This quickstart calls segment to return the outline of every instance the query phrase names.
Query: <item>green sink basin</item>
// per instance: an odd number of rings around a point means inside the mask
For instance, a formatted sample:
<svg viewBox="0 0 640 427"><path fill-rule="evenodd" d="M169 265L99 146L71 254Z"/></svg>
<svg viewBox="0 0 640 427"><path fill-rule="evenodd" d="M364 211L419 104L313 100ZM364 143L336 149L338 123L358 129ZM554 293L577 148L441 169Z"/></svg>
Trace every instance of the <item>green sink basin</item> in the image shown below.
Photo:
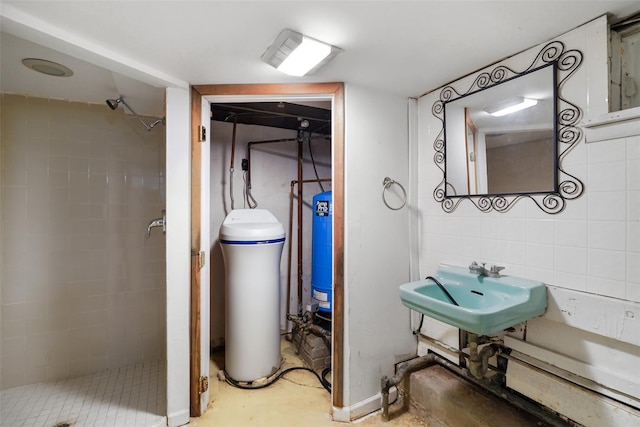
<svg viewBox="0 0 640 427"><path fill-rule="evenodd" d="M433 277L438 280L450 295L460 305L454 305L444 291L432 280L427 279L400 285L400 296L403 304L414 310L466 331L482 335L491 335L532 318L544 314L547 306L546 285L542 282L506 275L495 278L471 273L468 268L445 265L441 265Z"/></svg>

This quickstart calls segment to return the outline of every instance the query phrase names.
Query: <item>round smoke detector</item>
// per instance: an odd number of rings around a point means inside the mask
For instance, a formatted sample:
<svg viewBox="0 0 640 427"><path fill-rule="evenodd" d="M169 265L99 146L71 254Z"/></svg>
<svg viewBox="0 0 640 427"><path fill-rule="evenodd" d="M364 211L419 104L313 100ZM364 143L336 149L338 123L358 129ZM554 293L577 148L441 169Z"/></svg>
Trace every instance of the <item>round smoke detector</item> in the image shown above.
<svg viewBox="0 0 640 427"><path fill-rule="evenodd" d="M41 59L33 58L26 58L21 61L26 67L35 71L48 75L58 77L69 77L73 75L73 71L67 67L63 65L50 61Z"/></svg>

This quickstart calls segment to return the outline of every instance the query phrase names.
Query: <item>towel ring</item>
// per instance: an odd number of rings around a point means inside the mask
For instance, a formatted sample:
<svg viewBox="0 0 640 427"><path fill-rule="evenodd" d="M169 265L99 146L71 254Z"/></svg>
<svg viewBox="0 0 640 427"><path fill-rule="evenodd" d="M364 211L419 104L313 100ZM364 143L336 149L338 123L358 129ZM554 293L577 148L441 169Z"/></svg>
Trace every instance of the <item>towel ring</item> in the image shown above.
<svg viewBox="0 0 640 427"><path fill-rule="evenodd" d="M400 210L406 205L407 201L407 197L406 192L403 186L399 183L395 181L388 177L385 177L383 181L382 199L384 204L391 210ZM390 188L394 184L399 186L402 191L403 195L403 201L400 207L393 207L389 205L386 199L385 195L385 191Z"/></svg>

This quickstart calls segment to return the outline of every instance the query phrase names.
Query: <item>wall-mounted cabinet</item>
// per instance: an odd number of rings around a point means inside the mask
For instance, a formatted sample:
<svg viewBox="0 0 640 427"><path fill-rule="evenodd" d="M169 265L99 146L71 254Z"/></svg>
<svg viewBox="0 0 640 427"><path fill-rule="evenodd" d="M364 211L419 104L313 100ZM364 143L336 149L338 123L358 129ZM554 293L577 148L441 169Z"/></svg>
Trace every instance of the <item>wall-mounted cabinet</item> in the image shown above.
<svg viewBox="0 0 640 427"><path fill-rule="evenodd" d="M640 106L640 13L611 26L610 39L611 46L610 53L610 111L617 111Z"/></svg>

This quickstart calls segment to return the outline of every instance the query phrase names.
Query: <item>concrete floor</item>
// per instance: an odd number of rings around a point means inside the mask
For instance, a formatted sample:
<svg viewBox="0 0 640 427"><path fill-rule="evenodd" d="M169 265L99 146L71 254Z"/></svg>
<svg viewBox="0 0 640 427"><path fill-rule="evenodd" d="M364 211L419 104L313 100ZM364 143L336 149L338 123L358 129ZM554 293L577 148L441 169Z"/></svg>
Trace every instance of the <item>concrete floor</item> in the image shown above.
<svg viewBox="0 0 640 427"><path fill-rule="evenodd" d="M217 351L212 354L211 365L210 391L211 401L203 417L191 419L189 426L212 427L255 426L266 427L307 427L344 426L349 424L332 421L330 413L331 405L331 395L320 385L313 373L302 371L293 371L274 384L266 388L257 390L244 390L233 387L223 381L218 381L216 374L224 365L224 351ZM366 427L380 426L393 427L428 427L427 422L407 412L399 414L391 414L392 418L389 422L383 422L379 411L354 422L354 425ZM283 367L304 366L291 343L283 339L282 344Z"/></svg>

